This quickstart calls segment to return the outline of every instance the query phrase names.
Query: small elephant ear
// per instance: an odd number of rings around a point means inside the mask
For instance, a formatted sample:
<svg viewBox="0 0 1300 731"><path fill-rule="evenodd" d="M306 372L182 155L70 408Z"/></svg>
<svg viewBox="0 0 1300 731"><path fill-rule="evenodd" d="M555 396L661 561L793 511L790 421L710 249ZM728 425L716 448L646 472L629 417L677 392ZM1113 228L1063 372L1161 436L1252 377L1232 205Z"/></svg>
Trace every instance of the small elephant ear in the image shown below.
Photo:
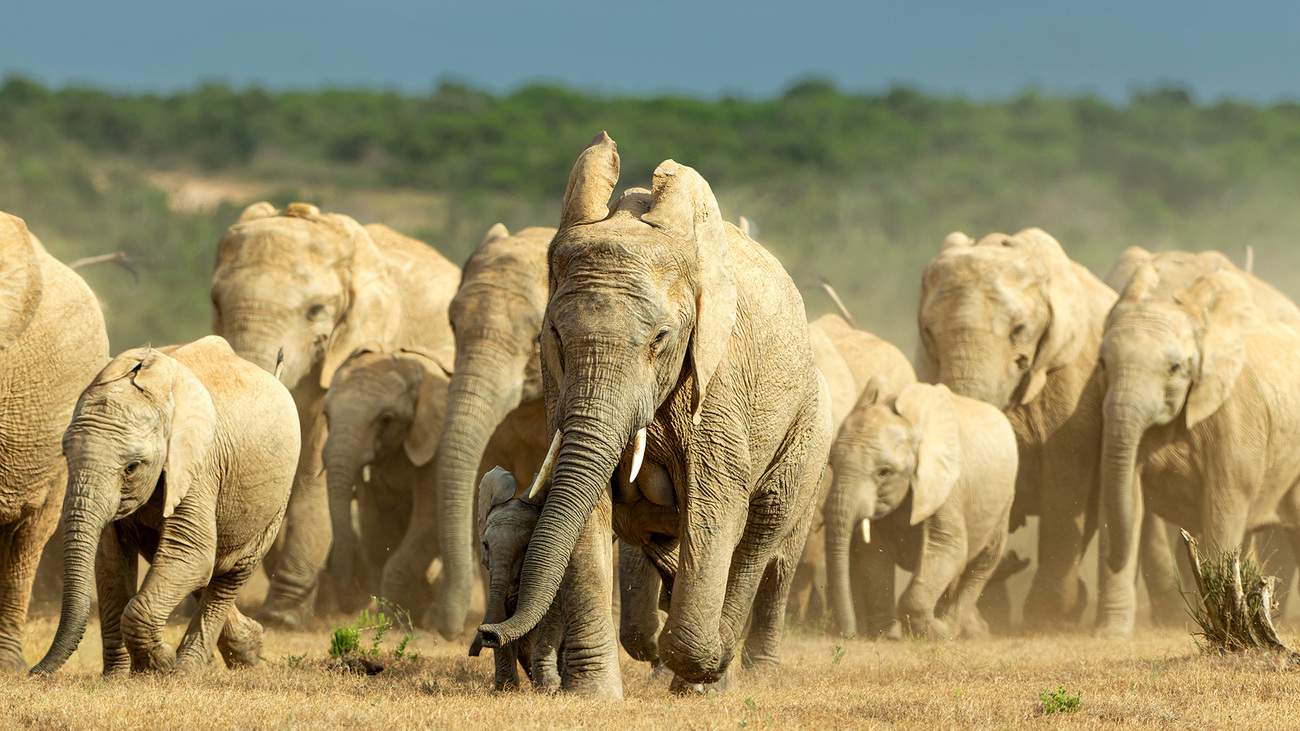
<svg viewBox="0 0 1300 731"><path fill-rule="evenodd" d="M270 202L262 201L250 205L243 210L238 219L237 223L242 223L254 220L275 217L279 212Z"/></svg>
<svg viewBox="0 0 1300 731"><path fill-rule="evenodd" d="M496 240L507 238L510 234L506 226L502 222L498 222L489 228L480 244L482 246Z"/></svg>
<svg viewBox="0 0 1300 731"><path fill-rule="evenodd" d="M967 247L972 246L977 242L963 232L955 231L946 236L941 247L941 251L959 247Z"/></svg>
<svg viewBox="0 0 1300 731"><path fill-rule="evenodd" d="M22 219L11 215L0 213L0 351L7 349L22 333L33 319L42 297L43 289L43 275L38 255L39 249Z"/></svg>
<svg viewBox="0 0 1300 731"><path fill-rule="evenodd" d="M1140 246L1131 246L1123 251L1103 281L1116 292L1123 292L1139 266L1146 263L1150 262L1153 256L1150 252Z"/></svg>
<svg viewBox="0 0 1300 731"><path fill-rule="evenodd" d="M960 474L961 446L956 411L951 400L951 394L944 385L910 384L900 392L895 404L896 412L910 423L919 435L916 469L912 481L912 502L911 524L915 525L929 517L947 500Z"/></svg>
<svg viewBox="0 0 1300 731"><path fill-rule="evenodd" d="M176 360L156 350L145 350L133 383L155 398L170 400L172 410L167 457L163 468L165 489L163 517L170 517L196 481L206 471L215 436L216 419L215 410L209 391L189 369Z"/></svg>
<svg viewBox="0 0 1300 731"><path fill-rule="evenodd" d="M390 345L396 340L400 324L401 304L378 248L368 232L351 218L334 214L320 218L321 225L334 227L339 238L339 260L343 270L343 280L348 283L348 299L344 312L328 338L320 379L320 386L327 390L338 367L359 347L371 341Z"/></svg>
<svg viewBox="0 0 1300 731"><path fill-rule="evenodd" d="M1132 303L1145 299L1150 298L1160 282L1160 275L1156 268L1150 263L1142 263L1135 267L1121 293L1120 301L1126 303Z"/></svg>
<svg viewBox="0 0 1300 731"><path fill-rule="evenodd" d="M560 230L574 226L593 223L603 220L609 215L608 202L618 181L620 162L615 142L603 130L588 145L580 155L570 174L562 206Z"/></svg>
<svg viewBox="0 0 1300 731"><path fill-rule="evenodd" d="M699 425L706 391L726 352L737 317L737 287L731 271L727 227L722 218L715 198L707 182L692 168L667 160L656 169L653 179L651 210L641 217L644 222L673 233L681 240L693 246L698 281L696 322L691 344L691 355L694 371L694 387L692 411L693 424Z"/></svg>
<svg viewBox="0 0 1300 731"><path fill-rule="evenodd" d="M1040 228L1028 228L1005 240L1005 245L1023 247L1034 262L1042 281L1050 311L1050 321L1039 342L1037 354L1027 375L1020 401L1022 405L1032 402L1041 392L1046 383L1046 374L1073 362L1082 349L1089 326L1086 297L1080 280L1081 268L1067 257L1059 242Z"/></svg>
<svg viewBox="0 0 1300 731"><path fill-rule="evenodd" d="M1207 276L1174 295L1175 300L1187 308L1194 322L1199 321L1203 328L1200 339L1200 366L1190 388L1185 407L1187 428L1192 428L1217 411L1231 394L1246 361L1246 338L1256 316L1251 290L1242 277L1232 272L1220 271Z"/></svg>
<svg viewBox="0 0 1300 731"><path fill-rule="evenodd" d="M485 473L479 484L478 491L478 512L479 534L482 535L488 515L493 508L514 498L519 491L514 476L499 465Z"/></svg>
<svg viewBox="0 0 1300 731"><path fill-rule="evenodd" d="M448 387L454 361L454 349L446 348L441 351L420 351L423 371L412 422L403 446L406 455L415 466L421 467L428 463L437 453L443 428L448 396Z"/></svg>

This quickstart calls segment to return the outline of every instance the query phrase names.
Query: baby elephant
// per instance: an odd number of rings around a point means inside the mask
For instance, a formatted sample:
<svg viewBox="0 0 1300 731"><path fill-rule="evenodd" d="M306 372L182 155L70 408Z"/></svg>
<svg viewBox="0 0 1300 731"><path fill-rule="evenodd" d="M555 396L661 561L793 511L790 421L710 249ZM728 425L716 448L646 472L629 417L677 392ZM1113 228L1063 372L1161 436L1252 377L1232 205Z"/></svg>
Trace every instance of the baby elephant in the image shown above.
<svg viewBox="0 0 1300 731"><path fill-rule="evenodd" d="M873 587L865 595L882 604L885 617L892 609L894 562L914 574L897 607L906 632L946 636L959 630L971 636L988 634L975 603L1003 555L1018 465L1016 437L1002 412L987 403L953 394L944 385L911 384L900 391L893 403L881 402L878 385L871 382L845 422L830 454L835 478L826 505L828 576L833 607L842 633L852 636L857 632L849 573L849 543L859 528L867 543L866 574ZM870 630L874 635L888 629L889 622L874 622ZM882 607L874 607L867 616L879 619ZM943 601L943 618L936 618L936 606Z"/></svg>
<svg viewBox="0 0 1300 731"><path fill-rule="evenodd" d="M545 495L539 495L536 502L526 496L528 486L518 487L512 474L498 466L484 475L479 487L479 531L482 538L482 561L490 576L484 623L499 622L512 615L516 608L523 558L540 513ZM547 614L535 629L514 642L495 650L495 669L494 686L496 690L519 687L516 662L537 686L552 690L559 689L560 679L557 668L560 627L553 610ZM475 638L470 650L470 656L477 656L483 647L480 635Z"/></svg>
<svg viewBox="0 0 1300 731"><path fill-rule="evenodd" d="M60 623L50 650L32 672L47 675L62 666L78 645L88 620L92 586L98 590L105 674L194 668L209 663L215 644L228 664L256 665L262 642L262 626L239 613L233 602L278 532L286 507L300 450L300 426L292 397L273 375L238 357L223 338L211 335L188 345L128 350L111 361L82 393L62 442L69 469L64 510L64 585ZM177 650L163 642L163 628L170 612L190 593L197 599L197 611ZM137 592L137 554L151 564Z"/></svg>

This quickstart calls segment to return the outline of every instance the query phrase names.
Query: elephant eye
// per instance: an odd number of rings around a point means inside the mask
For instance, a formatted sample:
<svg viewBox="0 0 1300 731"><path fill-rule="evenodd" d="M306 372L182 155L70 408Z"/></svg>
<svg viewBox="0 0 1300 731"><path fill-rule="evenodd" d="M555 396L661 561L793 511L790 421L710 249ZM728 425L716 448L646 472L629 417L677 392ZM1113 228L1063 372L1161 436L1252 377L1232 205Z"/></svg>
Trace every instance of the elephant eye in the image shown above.
<svg viewBox="0 0 1300 731"><path fill-rule="evenodd" d="M1030 365L1029 359L1027 355L1021 354L1023 355L1018 356L1016 360L1017 367L1022 371L1028 370Z"/></svg>
<svg viewBox="0 0 1300 731"><path fill-rule="evenodd" d="M1013 342L1018 341L1022 338L1026 331L1026 327L1023 323L1015 326L1011 331L1010 336Z"/></svg>
<svg viewBox="0 0 1300 731"><path fill-rule="evenodd" d="M306 314L307 319L314 320L318 318L325 310L325 305L317 303L310 306L307 311Z"/></svg>
<svg viewBox="0 0 1300 731"><path fill-rule="evenodd" d="M1182 362L1175 362L1169 366L1169 373L1172 375L1176 375L1181 371L1182 367Z"/></svg>
<svg viewBox="0 0 1300 731"><path fill-rule="evenodd" d="M133 475L139 468L142 463L138 460L133 460L124 467L124 474L129 477Z"/></svg>
<svg viewBox="0 0 1300 731"><path fill-rule="evenodd" d="M893 470L888 466L880 466L876 471L876 475L879 479L883 479L887 478L893 474Z"/></svg>
<svg viewBox="0 0 1300 731"><path fill-rule="evenodd" d="M669 334L669 330L666 328L659 331L654 337L652 341L652 349L658 350L665 341L668 334Z"/></svg>

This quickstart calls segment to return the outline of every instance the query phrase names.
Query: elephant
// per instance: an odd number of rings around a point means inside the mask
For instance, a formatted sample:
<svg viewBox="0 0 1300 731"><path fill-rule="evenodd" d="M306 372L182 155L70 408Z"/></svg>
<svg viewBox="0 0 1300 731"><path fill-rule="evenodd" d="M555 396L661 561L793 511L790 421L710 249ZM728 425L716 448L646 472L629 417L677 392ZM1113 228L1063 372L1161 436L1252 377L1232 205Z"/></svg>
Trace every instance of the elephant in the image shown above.
<svg viewBox="0 0 1300 731"><path fill-rule="evenodd" d="M524 493L525 482L521 487L510 472L498 466L485 474L478 488L478 531L481 536L482 562L489 572L490 584L483 623L503 621L515 610L518 598L520 569L545 499L545 492L531 498ZM553 607L536 627L515 641L494 650L495 662L494 688L499 691L519 687L518 666L522 666L530 679L540 688L554 691L562 686L559 657L562 640L558 614ZM481 648L481 641L471 647L470 656L477 656Z"/></svg>
<svg viewBox="0 0 1300 731"><path fill-rule="evenodd" d="M1101 501L1103 517L1103 559L1112 571L1131 570L1134 526L1146 509L1200 537L1204 546L1240 548L1251 530L1279 522L1299 553L1300 505L1300 452L1293 448L1300 419L1300 333L1266 313L1258 303L1259 288L1249 276L1202 259L1200 271L1179 260L1155 258L1138 266L1107 319L1100 353L1105 375L1101 469Z"/></svg>
<svg viewBox="0 0 1300 731"><path fill-rule="evenodd" d="M56 528L67 467L59 443L80 393L109 359L109 347L103 316L94 294L76 273L49 255L21 218L0 212L0 375L0 481L0 670L25 671L28 667L22 652L26 616L36 569L45 545Z"/></svg>
<svg viewBox="0 0 1300 731"><path fill-rule="evenodd" d="M869 634L881 634L891 626L893 567L895 562L914 575L901 597L898 610L905 632L942 637L959 633L981 637L989 634L975 603L1003 557L1018 468L1017 443L1009 421L1000 409L986 402L953 394L943 385L913 383L897 391L896 398L882 397L880 385L873 383L866 388L838 434L830 453L834 480L826 505L829 592L840 632L847 637L858 634L848 557L850 542L860 526L862 538L875 550L866 578L871 581L869 617L887 616L890 621L869 628ZM941 599L947 603L942 618L935 615Z"/></svg>
<svg viewBox="0 0 1300 731"><path fill-rule="evenodd" d="M872 334L851 326L843 317L828 313L810 323L808 329L815 362L829 388L832 411L833 432L837 433L869 382L874 378L896 390L916 381L911 363L898 348ZM820 619L825 609L826 561L823 551L825 544L823 514L818 510L792 584L793 613L796 621L807 623Z"/></svg>
<svg viewBox="0 0 1300 731"><path fill-rule="evenodd" d="M273 372L279 353L283 358L282 379L298 404L303 450L283 530L268 574L271 584L257 618L274 626L299 627L313 612L319 579L330 552L331 536L328 499L320 455L327 435L322 409L325 392L340 364L357 348L372 341L391 349L406 347L435 351L454 346L446 309L460 275L459 269L430 247L379 224L363 227L347 215L323 213L312 204L291 203L282 215L265 201L248 206L219 243L211 290L214 333L224 336L241 357Z"/></svg>
<svg viewBox="0 0 1300 731"><path fill-rule="evenodd" d="M51 674L64 664L80 642L90 614L92 583L98 596L105 676L152 671L190 671L210 662L215 644L229 666L256 665L262 644L262 626L240 613L233 602L276 536L286 510L301 445L297 410L290 394L273 375L238 357L223 338L211 335L186 345L127 350L108 363L81 395L63 440L69 470L64 510L64 593L58 628L49 650L31 673ZM173 608L192 594L198 607L177 649L163 642L163 627ZM137 590L137 559L141 555L151 564Z"/></svg>
<svg viewBox="0 0 1300 731"><path fill-rule="evenodd" d="M832 427L828 388L814 365L802 297L778 261L723 218L706 180L693 169L667 159L654 172L652 189L630 188L609 206L620 164L614 141L602 131L581 153L569 177L558 232L548 248L549 294L541 335L542 377L551 447L534 487L552 482L522 566L518 606L509 620L480 626L483 646L495 648L513 642L538 624L560 592L566 647L576 642L584 651L565 655L575 692L622 696L610 607L610 532L641 549L669 586L669 611L658 640L659 655L678 679L690 684L714 683L725 677L747 619L752 619L741 662L746 665L779 663L780 640L791 579L820 498Z"/></svg>
<svg viewBox="0 0 1300 731"><path fill-rule="evenodd" d="M385 569L382 585L385 594L407 595L424 581L423 568L437 552L442 557L442 586L436 625L445 637L463 632L474 578L474 489L487 469L500 464L513 474L520 484L527 484L541 465L547 446L545 407L541 392L538 341L547 294L546 249L556 230L531 226L511 235L503 224L494 225L464 265L464 274L447 310L455 338L455 361L442 428L440 456L430 480L421 480L414 488L413 511L406 534Z"/></svg>
<svg viewBox="0 0 1300 731"><path fill-rule="evenodd" d="M379 593L378 580L390 555L405 534L412 512L414 486L431 480L436 467L454 353L449 349L433 353L403 348L389 353L376 343L359 347L336 371L324 400L323 411L329 431L321 456L326 472L333 540L328 564L340 609L350 613L367 604L371 594ZM419 592L408 594L382 593L385 598L409 610L422 610L430 600L432 588L426 581ZM363 570L357 570L352 512L354 485L357 501ZM431 559L414 569L427 573Z"/></svg>
<svg viewBox="0 0 1300 731"><path fill-rule="evenodd" d="M923 275L918 314L917 376L921 381L943 383L956 394L986 401L1004 410L1017 436L1020 470L1011 520L1012 529L1022 525L1027 515L1039 515L1038 566L1024 611L1027 625L1045 627L1061 621L1077 621L1088 603L1078 568L1095 526L1101 440L1101 380L1098 372L1098 350L1105 318L1116 298L1115 292L1082 266L1070 260L1058 242L1041 228L1027 228L1011 236L995 232L977 242L960 232L951 233ZM1096 630L1099 634L1125 636L1132 632L1131 616L1123 606L1132 589L1101 567ZM1153 566L1148 575L1173 576L1173 561L1162 531L1150 530L1142 549Z"/></svg>

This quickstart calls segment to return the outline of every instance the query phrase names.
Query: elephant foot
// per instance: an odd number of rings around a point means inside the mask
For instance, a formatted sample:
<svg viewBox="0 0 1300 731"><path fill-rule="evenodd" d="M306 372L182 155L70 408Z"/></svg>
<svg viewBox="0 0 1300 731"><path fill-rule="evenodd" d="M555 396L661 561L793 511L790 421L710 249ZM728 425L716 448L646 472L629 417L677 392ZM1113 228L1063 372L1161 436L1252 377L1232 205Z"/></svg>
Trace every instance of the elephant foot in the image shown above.
<svg viewBox="0 0 1300 731"><path fill-rule="evenodd" d="M218 649L228 668L257 666L264 641L264 628L254 620L245 618L241 628L235 630L228 625L218 639Z"/></svg>
<svg viewBox="0 0 1300 731"><path fill-rule="evenodd" d="M1126 640L1131 638L1133 634L1133 628L1131 623L1115 621L1101 623L1093 629L1092 636L1101 639L1117 639Z"/></svg>
<svg viewBox="0 0 1300 731"><path fill-rule="evenodd" d="M179 654L172 672L179 675L186 675L200 670L209 665L212 659L205 658L199 650L195 650Z"/></svg>
<svg viewBox="0 0 1300 731"><path fill-rule="evenodd" d="M988 639L992 635L989 625L978 612L971 612L960 624L960 633L961 637L969 639Z"/></svg>
<svg viewBox="0 0 1300 731"><path fill-rule="evenodd" d="M165 642L160 642L151 648L140 648L132 653L132 668L133 672L147 673L152 672L170 672L176 667L176 650Z"/></svg>
<svg viewBox="0 0 1300 731"><path fill-rule="evenodd" d="M651 673L652 679L659 679L671 674L673 673L663 662L661 658L656 657L651 663L652 668Z"/></svg>
<svg viewBox="0 0 1300 731"><path fill-rule="evenodd" d="M278 606L266 605L255 616L256 620L266 627L290 630L298 629L306 625L312 615L311 610L303 606Z"/></svg>
<svg viewBox="0 0 1300 731"><path fill-rule="evenodd" d="M673 694L686 696L695 695L707 695L711 693L720 693L726 691L730 687L732 679L729 671L718 681L710 683L691 683L674 674L669 690Z"/></svg>
<svg viewBox="0 0 1300 731"><path fill-rule="evenodd" d="M30 668L20 652L5 652L0 657L0 672L26 673Z"/></svg>

